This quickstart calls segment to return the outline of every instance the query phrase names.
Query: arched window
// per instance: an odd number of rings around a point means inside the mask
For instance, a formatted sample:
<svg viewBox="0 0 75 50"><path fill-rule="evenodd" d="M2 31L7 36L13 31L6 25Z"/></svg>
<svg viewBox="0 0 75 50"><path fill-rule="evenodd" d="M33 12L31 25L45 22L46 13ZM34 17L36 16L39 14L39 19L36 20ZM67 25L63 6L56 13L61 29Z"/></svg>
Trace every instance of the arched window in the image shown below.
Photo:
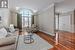
<svg viewBox="0 0 75 50"><path fill-rule="evenodd" d="M32 16L32 11L28 9L20 9L19 13L20 11L20 14L23 14L21 15L27 17L25 16L30 17Z"/></svg>
<svg viewBox="0 0 75 50"><path fill-rule="evenodd" d="M19 8L19 13L21 14L22 18L22 26L25 27L30 27L32 22L32 17L33 13L32 10L28 9L21 8L20 10Z"/></svg>

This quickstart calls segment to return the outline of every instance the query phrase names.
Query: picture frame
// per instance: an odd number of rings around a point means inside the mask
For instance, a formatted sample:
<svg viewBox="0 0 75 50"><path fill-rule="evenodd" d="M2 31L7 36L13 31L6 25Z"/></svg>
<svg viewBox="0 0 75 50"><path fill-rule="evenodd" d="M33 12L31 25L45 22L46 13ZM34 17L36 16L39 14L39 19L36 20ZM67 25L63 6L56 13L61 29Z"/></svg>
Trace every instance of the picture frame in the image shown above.
<svg viewBox="0 0 75 50"><path fill-rule="evenodd" d="M0 8L8 8L8 0L0 0Z"/></svg>

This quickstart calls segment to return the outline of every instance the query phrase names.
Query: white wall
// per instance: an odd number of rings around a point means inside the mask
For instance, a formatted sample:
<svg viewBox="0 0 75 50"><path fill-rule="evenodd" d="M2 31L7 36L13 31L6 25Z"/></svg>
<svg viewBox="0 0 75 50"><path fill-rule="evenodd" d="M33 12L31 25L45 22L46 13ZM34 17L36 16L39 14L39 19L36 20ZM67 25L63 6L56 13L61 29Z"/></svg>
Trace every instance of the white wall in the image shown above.
<svg viewBox="0 0 75 50"><path fill-rule="evenodd" d="M5 8L0 8L0 15L2 18L2 25L6 26L7 27L11 24L15 24L13 25L17 26L17 16L15 12L15 11L14 9L12 13L11 10L13 9Z"/></svg>
<svg viewBox="0 0 75 50"><path fill-rule="evenodd" d="M67 16L60 16L59 19L59 29L62 30L67 31L71 31L71 23L70 19L71 21L70 17L71 19L70 15L65 15Z"/></svg>
<svg viewBox="0 0 75 50"><path fill-rule="evenodd" d="M74 32L74 11L70 11L72 12L65 13L60 15L59 18L59 30L62 30L70 32Z"/></svg>
<svg viewBox="0 0 75 50"><path fill-rule="evenodd" d="M52 5L42 11L39 11L38 13L37 20L38 18L37 22L37 26L38 25L40 30L47 33L51 35L54 35L54 4L52 4Z"/></svg>
<svg viewBox="0 0 75 50"><path fill-rule="evenodd" d="M15 24L13 25L17 26L17 19L15 11L16 7L15 4L15 0L8 0L8 8L0 8L0 16L2 16L2 23L0 23L7 27L8 26L11 24Z"/></svg>
<svg viewBox="0 0 75 50"><path fill-rule="evenodd" d="M15 0L8 0L8 8L10 11L11 23L12 24L14 24L14 26L17 26L17 20L16 9L16 4Z"/></svg>
<svg viewBox="0 0 75 50"><path fill-rule="evenodd" d="M10 19L10 13L9 9L6 8L2 9L4 8L0 8L0 15L2 20L1 23L3 26L8 27L11 21L9 21Z"/></svg>

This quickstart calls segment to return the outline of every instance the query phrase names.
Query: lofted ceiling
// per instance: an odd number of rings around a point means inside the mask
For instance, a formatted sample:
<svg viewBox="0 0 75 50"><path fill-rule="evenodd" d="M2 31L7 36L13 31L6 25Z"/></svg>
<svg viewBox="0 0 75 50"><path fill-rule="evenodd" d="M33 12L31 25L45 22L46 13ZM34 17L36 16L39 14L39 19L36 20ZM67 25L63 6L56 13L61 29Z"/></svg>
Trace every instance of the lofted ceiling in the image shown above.
<svg viewBox="0 0 75 50"><path fill-rule="evenodd" d="M22 8L26 8L30 9L34 11L37 11L45 8L49 6L50 4L63 1L64 0L9 0L9 8L13 8L17 7Z"/></svg>

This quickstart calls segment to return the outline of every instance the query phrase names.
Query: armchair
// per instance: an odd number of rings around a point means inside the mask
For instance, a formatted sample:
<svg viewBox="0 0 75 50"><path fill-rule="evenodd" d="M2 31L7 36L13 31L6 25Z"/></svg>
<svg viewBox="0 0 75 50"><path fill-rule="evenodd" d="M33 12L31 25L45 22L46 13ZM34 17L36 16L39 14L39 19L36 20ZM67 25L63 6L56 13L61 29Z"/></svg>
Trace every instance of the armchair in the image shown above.
<svg viewBox="0 0 75 50"><path fill-rule="evenodd" d="M28 32L32 32L33 33L37 31L38 31L38 27L37 26L33 24L31 27L26 27L26 31Z"/></svg>

